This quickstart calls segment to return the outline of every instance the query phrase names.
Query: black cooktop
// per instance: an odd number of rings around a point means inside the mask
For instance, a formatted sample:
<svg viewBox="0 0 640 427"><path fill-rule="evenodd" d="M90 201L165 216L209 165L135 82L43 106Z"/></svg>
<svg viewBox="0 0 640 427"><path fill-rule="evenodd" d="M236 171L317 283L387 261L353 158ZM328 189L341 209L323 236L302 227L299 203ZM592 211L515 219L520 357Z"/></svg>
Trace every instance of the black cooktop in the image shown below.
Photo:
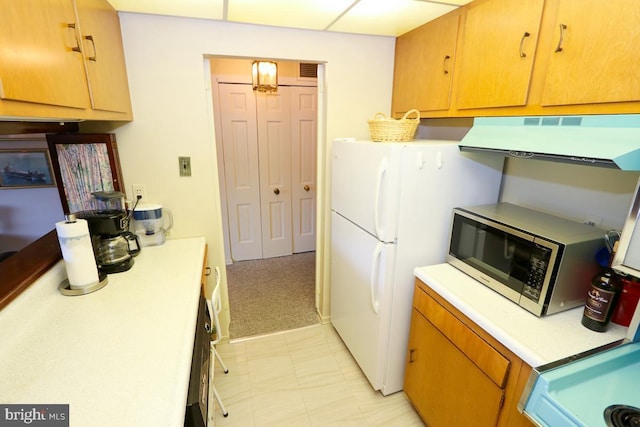
<svg viewBox="0 0 640 427"><path fill-rule="evenodd" d="M606 408L603 415L608 427L640 427L640 408L626 405L612 405Z"/></svg>

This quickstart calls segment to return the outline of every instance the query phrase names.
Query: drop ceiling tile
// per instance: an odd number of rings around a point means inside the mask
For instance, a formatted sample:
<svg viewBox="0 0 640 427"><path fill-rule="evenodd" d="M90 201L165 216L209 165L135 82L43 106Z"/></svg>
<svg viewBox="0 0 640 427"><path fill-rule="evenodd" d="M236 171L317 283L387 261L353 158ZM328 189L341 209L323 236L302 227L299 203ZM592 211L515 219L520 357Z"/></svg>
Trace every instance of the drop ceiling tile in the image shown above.
<svg viewBox="0 0 640 427"><path fill-rule="evenodd" d="M108 0L117 11L199 18L284 27L391 36L398 36L459 6L468 3L472 0ZM227 8L225 17L225 3Z"/></svg>
<svg viewBox="0 0 640 427"><path fill-rule="evenodd" d="M228 20L238 22L285 27L318 30L323 30L353 4L355 0L228 0Z"/></svg>
<svg viewBox="0 0 640 427"><path fill-rule="evenodd" d="M458 7L453 5L412 0L361 0L334 24L330 26L327 30L355 33L395 36L401 35L423 24L449 12Z"/></svg>
<svg viewBox="0 0 640 427"><path fill-rule="evenodd" d="M180 1L172 0L107 0L117 11L155 14L188 17L195 17L199 18L220 20L224 19L223 8L224 0L184 0Z"/></svg>

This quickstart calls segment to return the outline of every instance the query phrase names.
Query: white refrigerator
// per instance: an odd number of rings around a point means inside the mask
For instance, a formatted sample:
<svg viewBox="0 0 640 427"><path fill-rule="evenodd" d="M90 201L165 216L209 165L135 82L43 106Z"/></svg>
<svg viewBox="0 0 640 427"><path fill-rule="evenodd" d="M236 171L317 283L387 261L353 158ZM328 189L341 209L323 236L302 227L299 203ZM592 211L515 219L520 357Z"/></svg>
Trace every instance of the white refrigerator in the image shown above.
<svg viewBox="0 0 640 427"><path fill-rule="evenodd" d="M443 263L448 248L452 209L459 206L493 203L498 200L504 159L500 156L460 154L456 141L421 141L384 143L380 142L335 140L332 147L331 205L332 211L331 252L331 322L373 387L386 395L402 390L415 279L413 275L414 267Z"/></svg>

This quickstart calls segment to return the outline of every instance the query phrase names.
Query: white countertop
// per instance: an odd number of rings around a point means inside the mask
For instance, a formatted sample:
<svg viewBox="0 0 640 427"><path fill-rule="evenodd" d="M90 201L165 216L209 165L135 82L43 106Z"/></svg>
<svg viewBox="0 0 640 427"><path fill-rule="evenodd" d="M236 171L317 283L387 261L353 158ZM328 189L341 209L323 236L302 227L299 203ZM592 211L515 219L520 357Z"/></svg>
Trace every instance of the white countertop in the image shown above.
<svg viewBox="0 0 640 427"><path fill-rule="evenodd" d="M58 284L67 277L62 260L0 312L0 404L70 404L70 426L183 426L184 419L205 245L205 238L198 238L169 240L163 246L143 247L130 271L108 275L108 284L96 292L81 296L64 296L58 292Z"/></svg>
<svg viewBox="0 0 640 427"><path fill-rule="evenodd" d="M584 308L580 307L544 317L537 317L501 295L448 264L440 264L431 266L415 268L414 275L421 280L529 365L533 368L608 344L624 338L628 328L610 323L607 332L599 333L588 329L580 324Z"/></svg>

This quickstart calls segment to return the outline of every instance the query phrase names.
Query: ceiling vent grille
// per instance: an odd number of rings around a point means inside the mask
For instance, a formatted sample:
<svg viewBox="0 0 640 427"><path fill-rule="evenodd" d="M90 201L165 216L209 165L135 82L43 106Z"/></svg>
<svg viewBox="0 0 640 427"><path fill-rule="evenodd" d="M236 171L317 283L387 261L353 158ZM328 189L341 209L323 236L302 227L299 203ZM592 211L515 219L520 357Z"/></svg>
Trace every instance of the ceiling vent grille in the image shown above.
<svg viewBox="0 0 640 427"><path fill-rule="evenodd" d="M308 63L299 63L299 77L308 78L317 78L317 68L318 64Z"/></svg>
<svg viewBox="0 0 640 427"><path fill-rule="evenodd" d="M528 117L524 118L523 125L526 126L581 126L583 117L579 116L566 116L562 117Z"/></svg>

